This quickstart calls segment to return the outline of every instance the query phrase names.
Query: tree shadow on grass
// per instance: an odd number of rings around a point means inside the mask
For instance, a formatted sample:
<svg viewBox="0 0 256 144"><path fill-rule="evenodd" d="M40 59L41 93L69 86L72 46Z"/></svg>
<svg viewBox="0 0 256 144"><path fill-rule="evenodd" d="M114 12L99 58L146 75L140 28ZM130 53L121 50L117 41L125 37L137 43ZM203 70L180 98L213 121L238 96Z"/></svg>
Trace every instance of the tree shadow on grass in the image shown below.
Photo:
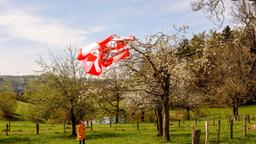
<svg viewBox="0 0 256 144"><path fill-rule="evenodd" d="M100 132L96 131L98 132L93 132L86 134L86 138L89 139L97 139L112 138L122 138L132 136L132 134L128 133L118 133L115 131L104 132ZM76 137L70 137L70 134L68 133L62 134L58 132L57 131L54 135L48 136L47 137L51 139L76 139ZM1 140L0 143L1 144Z"/></svg>
<svg viewBox="0 0 256 144"><path fill-rule="evenodd" d="M88 139L95 139L110 138L119 138L131 136L131 134L127 133L123 133L109 132L94 132L86 136Z"/></svg>
<svg viewBox="0 0 256 144"><path fill-rule="evenodd" d="M18 143L23 142L32 142L32 140L30 138L26 137L12 137L6 138L8 137L4 138L1 138L0 141L1 144L14 144L16 142L20 142Z"/></svg>
<svg viewBox="0 0 256 144"><path fill-rule="evenodd" d="M247 134L246 136L236 137L232 140L229 140L235 142L238 144L242 144L240 143L247 144L255 144L256 139L255 134Z"/></svg>
<svg viewBox="0 0 256 144"><path fill-rule="evenodd" d="M175 133L170 133L170 137L171 143L178 143L187 144L191 144L191 140L189 139L187 139L187 137L191 137L191 134L187 133L177 133L179 134Z"/></svg>

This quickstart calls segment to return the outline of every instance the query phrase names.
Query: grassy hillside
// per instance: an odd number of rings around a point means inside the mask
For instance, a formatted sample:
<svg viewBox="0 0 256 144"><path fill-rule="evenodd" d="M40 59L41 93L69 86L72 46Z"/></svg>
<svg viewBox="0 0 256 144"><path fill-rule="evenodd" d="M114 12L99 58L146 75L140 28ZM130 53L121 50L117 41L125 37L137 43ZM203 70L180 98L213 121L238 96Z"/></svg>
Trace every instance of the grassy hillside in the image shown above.
<svg viewBox="0 0 256 144"><path fill-rule="evenodd" d="M27 120L29 116L29 110L31 107L31 105L30 104L19 101L17 101L17 106L15 108L14 115L16 115L19 119L23 120Z"/></svg>
<svg viewBox="0 0 256 144"><path fill-rule="evenodd" d="M16 100L16 104L14 108L14 110L10 115L10 119L9 117L8 120L15 121L21 121L28 120L30 113L31 106L30 104L19 101ZM1 110L0 111L0 120L7 120L7 118L2 115L3 114Z"/></svg>

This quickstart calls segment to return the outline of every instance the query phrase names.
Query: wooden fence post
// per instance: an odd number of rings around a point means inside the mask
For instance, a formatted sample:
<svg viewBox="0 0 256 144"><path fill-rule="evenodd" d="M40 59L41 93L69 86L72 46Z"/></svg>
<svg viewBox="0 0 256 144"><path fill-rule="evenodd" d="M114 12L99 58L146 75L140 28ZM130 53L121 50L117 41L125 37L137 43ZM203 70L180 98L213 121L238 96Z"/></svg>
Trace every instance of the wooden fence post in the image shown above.
<svg viewBox="0 0 256 144"><path fill-rule="evenodd" d="M200 142L200 137L201 131L197 129L194 129L194 126L192 126L192 144L199 144Z"/></svg>
<svg viewBox="0 0 256 144"><path fill-rule="evenodd" d="M195 136L194 129L195 131L194 125L191 125L191 131L192 129L191 133L192 131L191 136L192 140L192 144L194 144L194 134Z"/></svg>
<svg viewBox="0 0 256 144"><path fill-rule="evenodd" d="M66 132L66 125L65 120L63 124L64 132L65 134Z"/></svg>
<svg viewBox="0 0 256 144"><path fill-rule="evenodd" d="M213 121L213 125L215 125L215 116L213 114L212 119Z"/></svg>
<svg viewBox="0 0 256 144"><path fill-rule="evenodd" d="M87 118L86 123L86 128L87 128L91 127L89 125L89 120Z"/></svg>
<svg viewBox="0 0 256 144"><path fill-rule="evenodd" d="M247 115L247 120L250 125L250 115Z"/></svg>
<svg viewBox="0 0 256 144"><path fill-rule="evenodd" d="M180 124L178 124L180 128L181 122L180 118L178 122Z"/></svg>
<svg viewBox="0 0 256 144"><path fill-rule="evenodd" d="M6 130L5 128L6 134L7 136L8 134L8 128L9 130L8 126L8 122L6 125Z"/></svg>
<svg viewBox="0 0 256 144"><path fill-rule="evenodd" d="M205 121L205 144L209 144L209 122L207 121Z"/></svg>
<svg viewBox="0 0 256 144"><path fill-rule="evenodd" d="M93 124L92 119L90 123L91 123L90 126L92 132L93 130Z"/></svg>
<svg viewBox="0 0 256 144"><path fill-rule="evenodd" d="M118 123L115 123L115 131L117 131Z"/></svg>
<svg viewBox="0 0 256 144"><path fill-rule="evenodd" d="M220 142L220 134L221 122L222 121L218 120L217 129L217 144L221 143Z"/></svg>
<svg viewBox="0 0 256 144"><path fill-rule="evenodd" d="M245 137L247 134L247 118L248 117L244 116L244 127L243 125L244 128L243 133Z"/></svg>
<svg viewBox="0 0 256 144"><path fill-rule="evenodd" d="M38 136L39 134L39 122L36 122L36 132Z"/></svg>
<svg viewBox="0 0 256 144"><path fill-rule="evenodd" d="M231 119L230 122L230 138L233 139L233 119Z"/></svg>
<svg viewBox="0 0 256 144"><path fill-rule="evenodd" d="M9 120L8 129L9 133L10 131L10 129L11 125Z"/></svg>
<svg viewBox="0 0 256 144"><path fill-rule="evenodd" d="M137 122L137 130L139 130L139 122Z"/></svg>
<svg viewBox="0 0 256 144"><path fill-rule="evenodd" d="M185 121L183 117L182 119L182 121L183 127L185 125Z"/></svg>

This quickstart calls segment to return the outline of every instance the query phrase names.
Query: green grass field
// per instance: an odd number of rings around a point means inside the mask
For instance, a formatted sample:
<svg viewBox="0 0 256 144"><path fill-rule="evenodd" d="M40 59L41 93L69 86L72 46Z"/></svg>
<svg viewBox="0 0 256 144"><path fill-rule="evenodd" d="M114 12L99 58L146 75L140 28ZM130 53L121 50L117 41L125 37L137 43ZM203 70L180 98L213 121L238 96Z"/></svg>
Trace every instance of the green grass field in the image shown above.
<svg viewBox="0 0 256 144"><path fill-rule="evenodd" d="M178 125L178 121L171 121L170 126L170 130L171 144L191 144L191 125L193 125L197 128L201 130L201 143L204 143L205 136L204 129L204 122L207 118L209 120L210 128L209 133L210 131L210 143L216 143L217 119L221 118L221 144L256 144L256 129L252 129L250 125L256 124L256 115L254 117L254 113L256 114L256 106L248 106L239 108L240 115L250 114L252 118L251 122L248 126L248 132L247 136L243 136L243 122L242 120L234 122L234 139L230 140L229 123L226 117L227 115L231 115L231 109L227 108L218 108L204 109L200 111L209 117L207 117L198 121L196 126L194 120L181 122L181 126ZM0 121L0 144L73 144L78 143L76 139L69 136L71 132L70 125L67 126L66 134L64 132L62 124L40 124L40 134L37 136L35 128L35 123L30 122L26 121L11 121L11 130L7 137L4 130L7 122L5 121ZM163 143L162 138L156 136L156 129L153 123L140 123L140 128L138 131L135 124L118 124L116 131L114 123L111 128L109 125L101 125L97 124L93 125L93 131L90 131L90 128L87 129L87 144L156 144ZM18 106L16 113L22 115L26 113L26 110ZM176 111L172 110L171 113L171 117L174 117ZM212 114L215 118L215 125L213 125ZM19 104L24 106L24 103Z"/></svg>
<svg viewBox="0 0 256 144"><path fill-rule="evenodd" d="M137 130L135 125L129 124L118 124L116 131L115 129L115 125L110 126L108 125L93 125L93 132L87 129L87 143L90 144L152 144L164 143L161 138L156 136L155 126L151 123L142 123L139 130ZM36 135L35 124L30 122L11 122L11 130L8 136L5 135L5 131L1 131L0 138L0 144L43 144L47 143L52 144L72 144L77 143L76 139L69 137L70 131L68 128L66 133L63 132L63 125L51 124L40 124L40 134ZM222 120L221 127L221 143L240 144L255 144L256 140L256 129L248 129L248 136L243 136L242 121L234 123L234 139L230 141L229 124L226 120ZM178 121L172 121L170 127L171 143L183 144L187 144L191 143L191 125L195 125L195 121L187 121L179 127L178 125ZM213 125L213 121L209 121L210 125L210 143L215 143L216 139L216 132L217 126ZM205 141L204 140L204 121L198 121L196 128L201 129L201 142ZM6 122L2 121L0 124L0 129L3 130L5 129ZM256 121L250 122L256 124Z"/></svg>

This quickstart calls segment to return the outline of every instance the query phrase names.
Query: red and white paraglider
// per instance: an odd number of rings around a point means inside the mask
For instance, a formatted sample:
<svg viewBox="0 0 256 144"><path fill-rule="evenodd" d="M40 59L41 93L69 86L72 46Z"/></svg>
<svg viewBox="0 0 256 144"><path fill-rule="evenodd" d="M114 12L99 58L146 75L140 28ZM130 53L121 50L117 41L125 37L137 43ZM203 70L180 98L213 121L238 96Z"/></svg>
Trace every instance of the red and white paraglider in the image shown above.
<svg viewBox="0 0 256 144"><path fill-rule="evenodd" d="M103 68L110 66L112 63L120 60L125 58L130 55L129 50L129 46L124 42L128 41L132 41L136 39L135 38L134 36L125 37L121 37L114 34L110 36L102 41L98 42L95 42L83 48L80 48L78 54L77 58L78 60L83 62L83 65L85 72L94 75L100 75L102 72Z"/></svg>

